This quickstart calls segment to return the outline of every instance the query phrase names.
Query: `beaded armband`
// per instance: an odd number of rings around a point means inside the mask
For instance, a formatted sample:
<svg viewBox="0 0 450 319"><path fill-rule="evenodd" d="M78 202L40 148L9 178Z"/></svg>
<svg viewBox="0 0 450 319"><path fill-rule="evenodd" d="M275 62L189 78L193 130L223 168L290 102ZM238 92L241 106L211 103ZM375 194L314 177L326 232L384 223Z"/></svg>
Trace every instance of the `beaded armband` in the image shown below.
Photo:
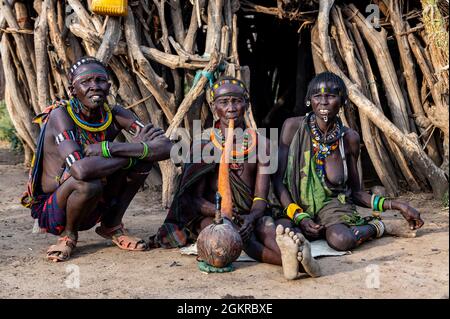
<svg viewBox="0 0 450 319"><path fill-rule="evenodd" d="M55 140L57 145L59 145L62 141L67 140L71 140L75 141L75 135L73 131L71 130L66 130L56 135Z"/></svg>
<svg viewBox="0 0 450 319"><path fill-rule="evenodd" d="M73 151L75 152L70 153L65 159L66 164L69 169L76 161L77 161L83 158L82 154L78 151Z"/></svg>

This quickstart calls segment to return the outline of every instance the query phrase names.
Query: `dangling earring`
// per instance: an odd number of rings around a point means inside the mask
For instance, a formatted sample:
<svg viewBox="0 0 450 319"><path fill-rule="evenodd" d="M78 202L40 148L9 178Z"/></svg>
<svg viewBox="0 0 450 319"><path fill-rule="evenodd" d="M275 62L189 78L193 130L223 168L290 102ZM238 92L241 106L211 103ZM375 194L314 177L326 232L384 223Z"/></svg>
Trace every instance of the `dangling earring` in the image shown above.
<svg viewBox="0 0 450 319"><path fill-rule="evenodd" d="M80 108L79 101L75 96L72 96L70 100L70 104L74 111L74 112L78 114L80 112Z"/></svg>
<svg viewBox="0 0 450 319"><path fill-rule="evenodd" d="M309 107L310 107L311 103L309 100L307 101L306 102L306 106Z"/></svg>

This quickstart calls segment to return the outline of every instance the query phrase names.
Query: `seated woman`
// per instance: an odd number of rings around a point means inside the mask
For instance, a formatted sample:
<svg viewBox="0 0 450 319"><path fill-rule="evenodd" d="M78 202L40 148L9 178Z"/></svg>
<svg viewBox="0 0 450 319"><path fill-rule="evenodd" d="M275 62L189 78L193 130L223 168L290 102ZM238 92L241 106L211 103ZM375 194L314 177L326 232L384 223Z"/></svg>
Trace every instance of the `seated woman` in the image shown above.
<svg viewBox="0 0 450 319"><path fill-rule="evenodd" d="M133 113L118 105L110 107L106 100L111 86L106 68L101 62L91 57L83 57L72 66L69 73L71 97L69 101L60 101L47 108L37 119L44 123L39 139L34 164L31 171L28 189L22 201L25 206L31 208L31 216L38 220L40 228L59 237L56 244L51 246L47 252L47 259L54 261L67 261L78 241L78 232L89 229L101 222L96 231L100 236L110 239L121 249L139 251L147 249L144 241L128 235L122 223L122 219L128 206L138 190L143 184L152 166L152 162L169 158L172 143L164 135L162 130L151 125L143 126ZM112 142L123 129L135 135L135 143Z"/></svg>
<svg viewBox="0 0 450 319"><path fill-rule="evenodd" d="M281 253L280 249L292 249L283 244L279 247L275 239L275 225L267 210L267 198L269 190L270 176L264 173L264 167L270 163L263 163L258 156L259 152L255 152L256 146L262 147L265 154L269 154L269 145L267 140L257 136L256 131L249 129L245 130L245 124L244 115L248 106L249 97L245 86L240 80L228 77L220 79L212 86L213 108L218 117L209 139L201 141L202 151L208 146L223 150L225 131L231 118L235 121L235 129L242 128L242 134L235 133L233 144L233 149L238 150L229 166L230 182L233 203L236 214L234 220L244 243L244 251L251 257L262 262L278 265L282 265ZM215 195L218 189L219 162L206 163L202 157L202 161L193 161L184 165L182 176L167 218L152 240L155 245L168 248L184 246L190 241L195 240L201 230L212 223L215 215ZM295 258L288 263L295 263L289 269L295 268L295 274L290 274L289 279L297 278L300 265L312 276L316 276L320 273L317 265L311 257L310 247L302 235L297 236L291 235L296 243L295 250Z"/></svg>
<svg viewBox="0 0 450 319"><path fill-rule="evenodd" d="M347 89L342 79L333 73L325 72L318 75L310 82L307 92L306 105L312 107L312 111L303 117L288 118L283 125L280 139L278 172L274 175L274 185L277 196L285 210L285 217L277 220L277 233L289 241L283 227L288 227L302 233L309 239L325 237L329 245L335 249L343 251L353 249L368 239L381 237L385 234L413 237L416 230L422 226L423 222L418 211L404 202L389 199L376 195L371 195L361 189L357 163L360 152L360 138L357 132L343 125L338 115L339 109L347 104ZM404 220L387 221L376 218L363 219L356 212L355 204L371 208L375 211L382 212L387 209L398 209L409 224L409 229Z"/></svg>

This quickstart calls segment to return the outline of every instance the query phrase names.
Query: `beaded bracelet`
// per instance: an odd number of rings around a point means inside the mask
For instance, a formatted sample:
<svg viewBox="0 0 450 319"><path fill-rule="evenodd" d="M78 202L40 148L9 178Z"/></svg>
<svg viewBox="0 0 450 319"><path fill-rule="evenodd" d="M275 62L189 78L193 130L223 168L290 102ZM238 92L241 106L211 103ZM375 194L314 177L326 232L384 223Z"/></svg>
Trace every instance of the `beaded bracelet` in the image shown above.
<svg viewBox="0 0 450 319"><path fill-rule="evenodd" d="M263 201L267 203L268 203L266 199L259 197L255 197L253 200L253 202L258 201Z"/></svg>
<svg viewBox="0 0 450 319"><path fill-rule="evenodd" d="M299 211L300 213L304 211L303 210L300 206L295 203L291 203L285 208L285 212L287 216L291 219L293 219L296 212Z"/></svg>
<svg viewBox="0 0 450 319"><path fill-rule="evenodd" d="M137 161L133 158L129 158L129 164L125 167L122 169L126 170L132 167L136 162Z"/></svg>
<svg viewBox="0 0 450 319"><path fill-rule="evenodd" d="M299 225L302 220L306 218L310 218L312 217L308 214L303 212L299 213L296 213L294 216L293 220L295 224Z"/></svg>
<svg viewBox="0 0 450 319"><path fill-rule="evenodd" d="M385 201L385 197L381 197L378 203L378 210L379 212L383 212L384 211L383 206L383 205Z"/></svg>
<svg viewBox="0 0 450 319"><path fill-rule="evenodd" d="M101 144L102 152L102 156L106 158L110 158L112 157L110 151L109 146L109 142L107 141L102 141Z"/></svg>
<svg viewBox="0 0 450 319"><path fill-rule="evenodd" d="M384 201L385 203L386 198L379 195L372 195L371 202L371 208L375 211L383 212L384 211L383 207Z"/></svg>
<svg viewBox="0 0 450 319"><path fill-rule="evenodd" d="M143 142L140 143L144 146L142 147L144 147L142 155L138 158L141 160L144 159L148 156L149 152L149 148L147 144Z"/></svg>

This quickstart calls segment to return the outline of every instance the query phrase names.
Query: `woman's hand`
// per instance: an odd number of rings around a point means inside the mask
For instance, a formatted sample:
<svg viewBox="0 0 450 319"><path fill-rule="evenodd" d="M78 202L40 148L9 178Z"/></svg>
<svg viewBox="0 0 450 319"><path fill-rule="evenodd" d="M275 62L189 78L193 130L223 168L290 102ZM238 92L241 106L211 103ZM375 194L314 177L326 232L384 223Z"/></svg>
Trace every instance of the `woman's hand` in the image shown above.
<svg viewBox="0 0 450 319"><path fill-rule="evenodd" d="M324 229L323 225L316 224L312 219L308 218L304 218L300 223L300 228L305 235L311 238L317 238L320 236L320 232Z"/></svg>
<svg viewBox="0 0 450 319"><path fill-rule="evenodd" d="M255 219L253 215L252 214L246 215L241 215L235 212L233 212L233 218L238 221L239 229L239 234L240 234L243 241L244 242L248 241L250 239L254 229L254 223Z"/></svg>
<svg viewBox="0 0 450 319"><path fill-rule="evenodd" d="M97 143L93 144L90 144L85 146L84 149L84 153L86 157L98 156L102 156L102 150L101 143Z"/></svg>
<svg viewBox="0 0 450 319"><path fill-rule="evenodd" d="M144 126L136 137L136 142L144 142L148 143L163 135L164 135L164 131L160 128L154 127L153 124L146 124L148 125Z"/></svg>
<svg viewBox="0 0 450 319"><path fill-rule="evenodd" d="M255 219L253 215L249 214L251 215L243 215L242 218L243 218L243 222L239 232L243 241L243 242L247 242L250 239L254 229L254 223Z"/></svg>
<svg viewBox="0 0 450 319"><path fill-rule="evenodd" d="M420 228L423 226L424 222L421 218L419 212L414 208L410 206L405 203L401 203L399 209L405 219L407 220L411 230L415 230Z"/></svg>

